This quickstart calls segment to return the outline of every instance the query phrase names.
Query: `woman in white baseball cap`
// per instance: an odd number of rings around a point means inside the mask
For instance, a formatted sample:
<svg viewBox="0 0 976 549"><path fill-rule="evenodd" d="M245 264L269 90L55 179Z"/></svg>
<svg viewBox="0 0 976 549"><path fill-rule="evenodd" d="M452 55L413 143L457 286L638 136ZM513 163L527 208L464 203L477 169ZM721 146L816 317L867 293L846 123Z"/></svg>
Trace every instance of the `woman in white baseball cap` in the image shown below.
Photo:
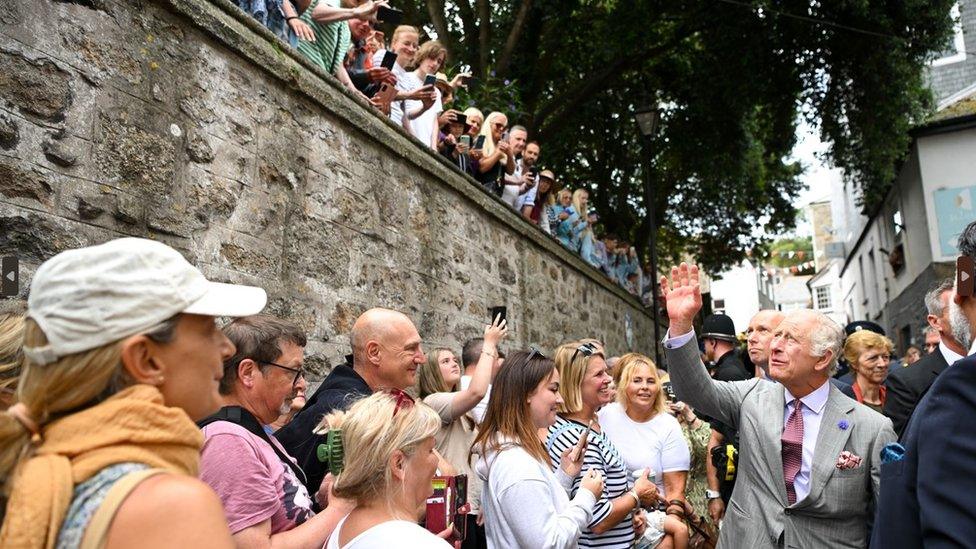
<svg viewBox="0 0 976 549"><path fill-rule="evenodd" d="M127 238L61 253L41 265L32 279L24 338L24 367L16 395L17 403L0 416L0 475L5 499L0 547L55 547L233 547L218 497L196 477L203 437L193 422L219 409L218 385L224 360L234 354L234 346L215 324L215 317L252 315L264 308L267 297L260 288L210 282L177 251L156 241Z"/></svg>

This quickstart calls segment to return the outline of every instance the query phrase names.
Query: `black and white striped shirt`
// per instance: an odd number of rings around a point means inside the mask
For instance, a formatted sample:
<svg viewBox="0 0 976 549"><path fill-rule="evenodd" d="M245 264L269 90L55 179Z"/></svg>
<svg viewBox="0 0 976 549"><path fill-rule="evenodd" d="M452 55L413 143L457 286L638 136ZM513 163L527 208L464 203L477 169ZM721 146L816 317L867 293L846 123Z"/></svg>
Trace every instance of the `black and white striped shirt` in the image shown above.
<svg viewBox="0 0 976 549"><path fill-rule="evenodd" d="M570 497L573 497L580 488L582 476L591 468L600 472L604 477L603 493L594 507L593 519L588 528L583 531L578 547L618 548L623 549L631 547L635 537L631 512L611 529L602 534L596 534L590 529L605 519L612 511L612 500L627 492L630 488L627 470L619 453L610 440L601 433L591 430L589 436L581 473L574 479ZM558 468L561 456L566 449L574 446L587 428L586 425L573 420L557 416L556 422L549 428L546 446L554 468Z"/></svg>

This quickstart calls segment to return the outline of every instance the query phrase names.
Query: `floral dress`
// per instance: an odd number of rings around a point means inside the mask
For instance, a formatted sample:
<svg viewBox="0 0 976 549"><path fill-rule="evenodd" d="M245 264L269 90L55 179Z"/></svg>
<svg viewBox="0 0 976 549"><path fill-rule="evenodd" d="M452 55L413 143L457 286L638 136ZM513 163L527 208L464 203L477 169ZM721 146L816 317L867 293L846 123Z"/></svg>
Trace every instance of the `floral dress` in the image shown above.
<svg viewBox="0 0 976 549"><path fill-rule="evenodd" d="M681 428L691 455L691 467L688 474L685 493L687 501L692 505L696 512L703 517L707 522L711 523L706 497L707 481L706 465L708 457L708 444L711 432L710 423L699 421L700 425L697 429L692 429L682 421Z"/></svg>

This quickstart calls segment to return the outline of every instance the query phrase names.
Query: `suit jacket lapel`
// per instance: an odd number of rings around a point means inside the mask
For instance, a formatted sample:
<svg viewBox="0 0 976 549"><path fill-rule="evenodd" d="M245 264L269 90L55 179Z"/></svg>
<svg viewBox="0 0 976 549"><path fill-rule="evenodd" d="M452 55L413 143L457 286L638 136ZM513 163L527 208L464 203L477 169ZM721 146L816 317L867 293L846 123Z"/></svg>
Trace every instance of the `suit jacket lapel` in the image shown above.
<svg viewBox="0 0 976 549"><path fill-rule="evenodd" d="M784 427L784 410L785 404L784 389L781 384L777 383L775 389L766 391L766 398L769 399L763 409L769 410L770 416L759 423L763 426L763 438L762 451L771 470L772 481L781 504L785 507L788 502L783 471L782 452L782 435Z"/></svg>
<svg viewBox="0 0 976 549"><path fill-rule="evenodd" d="M854 410L854 401L831 385L828 399L821 422L812 464L810 493L804 500L797 503L799 508L817 501L827 481L835 469L837 460L855 426L848 419L848 427L844 430L837 425Z"/></svg>

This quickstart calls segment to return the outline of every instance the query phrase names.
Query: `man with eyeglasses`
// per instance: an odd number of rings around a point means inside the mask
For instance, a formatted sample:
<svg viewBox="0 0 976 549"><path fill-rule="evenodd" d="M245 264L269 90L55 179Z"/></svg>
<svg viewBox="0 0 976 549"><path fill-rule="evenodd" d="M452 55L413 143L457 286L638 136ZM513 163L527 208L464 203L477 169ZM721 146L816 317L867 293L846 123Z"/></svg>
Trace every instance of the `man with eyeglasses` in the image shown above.
<svg viewBox="0 0 976 549"><path fill-rule="evenodd" d="M237 352L224 363L224 376L219 381L219 391L223 398L223 406L218 413L200 422L205 439L201 455L200 478L214 489L221 499L228 524L237 547L269 546L286 543L303 546L322 546L344 513L340 502L316 515L312 508L312 498L305 485L305 473L279 443L268 435L266 427L288 410L290 401L303 384L303 365L306 336L297 326L269 315L256 315L235 320L224 328L224 333L236 346Z"/></svg>

